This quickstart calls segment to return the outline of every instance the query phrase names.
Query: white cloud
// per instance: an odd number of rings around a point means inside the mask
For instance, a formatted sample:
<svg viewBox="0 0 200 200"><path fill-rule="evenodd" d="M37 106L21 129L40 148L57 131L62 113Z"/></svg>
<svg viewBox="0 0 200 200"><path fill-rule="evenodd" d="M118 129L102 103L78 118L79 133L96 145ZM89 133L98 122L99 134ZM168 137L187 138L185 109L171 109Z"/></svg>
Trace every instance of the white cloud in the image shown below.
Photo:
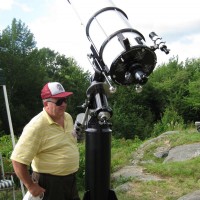
<svg viewBox="0 0 200 200"><path fill-rule="evenodd" d="M13 6L14 0L0 0L0 10L11 10L12 6Z"/></svg>
<svg viewBox="0 0 200 200"><path fill-rule="evenodd" d="M34 34L39 48L48 47L53 50L57 51L69 57L74 57L77 61L82 67L89 64L86 56L89 50L88 42L86 38L84 30L80 23L76 17L67 0L62 0L58 1L54 1L51 5L48 12L48 16L44 16L41 18L34 21L29 25L31 30ZM88 51L85 50L88 49Z"/></svg>
<svg viewBox="0 0 200 200"><path fill-rule="evenodd" d="M13 3L18 7L24 12L30 12L32 9L27 5L23 3L20 3L16 1L16 2Z"/></svg>
<svg viewBox="0 0 200 200"><path fill-rule="evenodd" d="M24 3L19 3L18 1L14 0L0 0L0 10L9 10L13 9L14 6L16 6L20 8L23 12L29 12L31 11L30 7L29 7Z"/></svg>

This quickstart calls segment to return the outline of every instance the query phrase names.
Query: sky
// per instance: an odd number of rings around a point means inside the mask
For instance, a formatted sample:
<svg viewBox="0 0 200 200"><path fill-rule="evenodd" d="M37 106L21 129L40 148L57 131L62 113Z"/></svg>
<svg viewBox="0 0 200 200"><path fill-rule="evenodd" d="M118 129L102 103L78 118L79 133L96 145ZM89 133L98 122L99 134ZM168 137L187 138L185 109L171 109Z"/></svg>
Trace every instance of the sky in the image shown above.
<svg viewBox="0 0 200 200"><path fill-rule="evenodd" d="M157 58L157 65L163 64L168 62L170 58L178 56L180 62L184 61L188 58L200 58L200 17L198 0L170 0L166 1L160 0L141 0L137 1L131 0L112 0L115 6L119 8L125 12L132 27L141 33L145 38L147 47L153 45L153 43L149 38L149 33L153 31L157 33L162 39L170 50L170 53L167 55L159 50L155 51ZM91 53L90 48L90 44L85 33L85 26L81 24L81 22L75 13L73 7L69 4L67 0L0 0L0 31L11 25L12 19L15 18L25 23L34 35L37 46L39 48L47 47L68 57L73 57L77 62L79 66L86 70L93 70L87 58L87 54ZM88 11L88 0L80 0L83 10ZM107 0L100 0L103 2Z"/></svg>

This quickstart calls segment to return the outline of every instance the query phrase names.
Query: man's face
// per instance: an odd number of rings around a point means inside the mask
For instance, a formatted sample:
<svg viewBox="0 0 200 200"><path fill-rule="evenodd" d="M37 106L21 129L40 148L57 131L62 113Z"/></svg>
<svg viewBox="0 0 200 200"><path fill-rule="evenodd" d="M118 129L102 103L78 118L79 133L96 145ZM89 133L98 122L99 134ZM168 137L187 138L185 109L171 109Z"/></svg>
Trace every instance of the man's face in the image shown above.
<svg viewBox="0 0 200 200"><path fill-rule="evenodd" d="M45 103L45 109L51 117L57 117L62 116L65 111L67 107L66 98L49 98Z"/></svg>

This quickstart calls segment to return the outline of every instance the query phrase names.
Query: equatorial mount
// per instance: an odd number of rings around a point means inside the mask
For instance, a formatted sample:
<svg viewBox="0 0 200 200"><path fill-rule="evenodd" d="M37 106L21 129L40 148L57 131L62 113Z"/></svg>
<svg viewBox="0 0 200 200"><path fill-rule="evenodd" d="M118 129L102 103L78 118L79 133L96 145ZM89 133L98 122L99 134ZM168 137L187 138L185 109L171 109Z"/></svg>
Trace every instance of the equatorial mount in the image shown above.
<svg viewBox="0 0 200 200"><path fill-rule="evenodd" d="M86 92L87 99L82 107L86 109L85 113L79 114L75 123L75 131L79 137L85 131L86 163L86 175L85 179L86 183L86 191L83 200L118 200L114 191L110 189L110 174L111 140L111 133L112 133L110 120L113 114L112 109L108 106L107 96L116 92L116 88L112 86L111 82L120 85L135 85L136 92L142 92L142 87L148 80L148 78L155 68L157 61L155 50L159 49L168 55L169 51L166 45L162 40L155 32L151 32L149 36L153 42L153 46L147 46L143 35L129 24L127 15L119 8L113 5L112 1L92 0L87 0L83 1L77 0L68 0L83 25L85 24L86 36L90 43L90 52L87 56L91 65L94 70L94 74L91 78L91 84ZM89 17L86 17L80 14L87 10ZM82 8L88 5L88 9ZM96 6L96 10L92 8ZM78 12L75 8L79 8Z"/></svg>

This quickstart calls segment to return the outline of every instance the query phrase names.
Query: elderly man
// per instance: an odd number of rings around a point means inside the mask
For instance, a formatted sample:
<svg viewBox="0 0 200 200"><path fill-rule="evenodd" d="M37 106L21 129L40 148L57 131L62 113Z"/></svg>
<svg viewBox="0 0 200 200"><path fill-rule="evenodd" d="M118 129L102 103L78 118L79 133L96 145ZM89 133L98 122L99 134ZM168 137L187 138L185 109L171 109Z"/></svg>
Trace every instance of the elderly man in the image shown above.
<svg viewBox="0 0 200 200"><path fill-rule="evenodd" d="M73 133L73 121L71 115L65 112L67 105L67 98L74 93L70 92L66 92L62 85L57 82L50 82L45 85L41 91L41 98L42 98L44 107L42 112L35 116L25 127L12 153L11 157L14 169L18 177L24 184L29 192L34 196L39 196L44 195L43 200L80 200L77 189L75 175L79 166L79 154L77 144L77 139ZM33 173L31 178L28 169L31 162Z"/></svg>

